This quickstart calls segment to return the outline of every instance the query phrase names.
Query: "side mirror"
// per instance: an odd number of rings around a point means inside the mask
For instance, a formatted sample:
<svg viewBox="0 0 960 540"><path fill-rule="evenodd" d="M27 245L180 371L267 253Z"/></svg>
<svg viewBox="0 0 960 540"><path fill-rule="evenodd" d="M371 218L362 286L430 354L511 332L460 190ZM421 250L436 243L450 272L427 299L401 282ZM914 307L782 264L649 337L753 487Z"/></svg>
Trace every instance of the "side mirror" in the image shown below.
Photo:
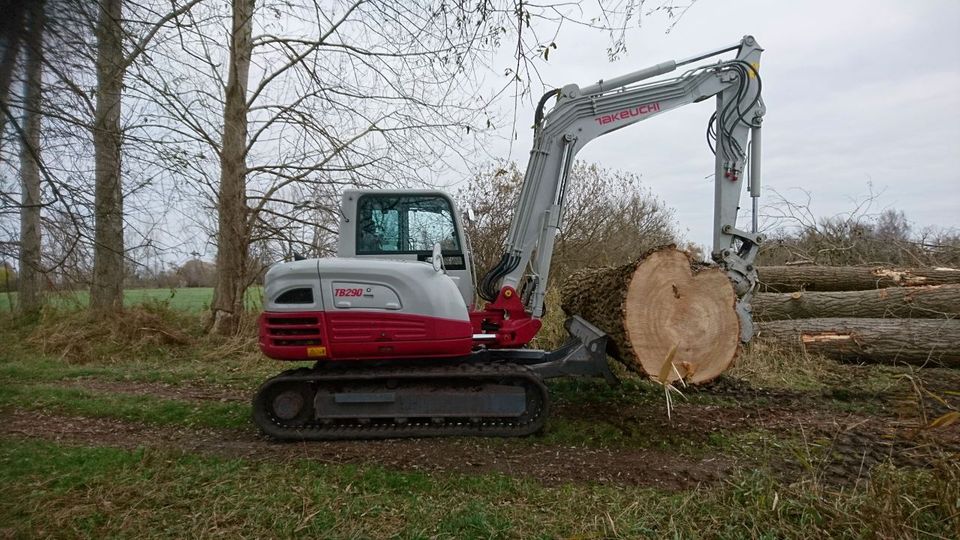
<svg viewBox="0 0 960 540"><path fill-rule="evenodd" d="M474 211L471 207L467 207L466 210L466 217L468 221L468 222L473 223L476 221L476 217Z"/></svg>
<svg viewBox="0 0 960 540"><path fill-rule="evenodd" d="M437 272L443 272L443 261L441 245L440 243L435 243L433 247L432 256L432 263L433 269Z"/></svg>

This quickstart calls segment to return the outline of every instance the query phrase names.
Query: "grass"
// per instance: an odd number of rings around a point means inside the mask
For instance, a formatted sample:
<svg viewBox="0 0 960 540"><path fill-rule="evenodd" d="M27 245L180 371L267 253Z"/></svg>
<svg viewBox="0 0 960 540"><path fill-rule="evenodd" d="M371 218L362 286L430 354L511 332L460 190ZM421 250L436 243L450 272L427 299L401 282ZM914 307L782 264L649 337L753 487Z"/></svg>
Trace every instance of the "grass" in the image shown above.
<svg viewBox="0 0 960 540"><path fill-rule="evenodd" d="M0 487L5 495L0 505L0 518L5 536L98 537L123 536L133 538L184 537L461 538L553 538L724 537L803 538L831 536L840 538L934 536L954 537L958 531L956 486L960 472L955 464L931 472L909 472L886 468L879 471L873 483L844 491L776 484L760 472L741 473L720 487L668 493L649 488L591 485L542 486L538 483L495 475L458 475L392 471L376 466L337 466L306 461L278 462L206 457L153 449L124 450L109 448L61 446L51 443L0 439Z"/></svg>
<svg viewBox="0 0 960 540"><path fill-rule="evenodd" d="M103 418L113 418L127 421L161 425L172 425L193 428L203 427L233 429L241 429L250 427L250 411L247 403L192 403L174 399L164 399L146 395L110 394L75 388L65 388L54 385L25 385L16 386L0 383L0 408L15 408L23 410L37 410L69 415Z"/></svg>
<svg viewBox="0 0 960 540"><path fill-rule="evenodd" d="M125 289L124 294L124 305L130 307L153 303L164 303L173 309L196 313L202 312L209 307L213 294L213 288L199 288L142 289ZM48 304L56 308L64 309L78 309L86 307L89 303L89 291L85 290L48 293L47 298ZM261 304L261 298L262 290L258 287L250 287L245 298L247 306L251 309L258 309ZM17 292L0 293L0 311L11 311L16 302Z"/></svg>
<svg viewBox="0 0 960 540"><path fill-rule="evenodd" d="M774 462L794 458L814 469L817 449L799 434L769 431L756 426L698 432L673 428L663 418L662 387L626 373L619 388L587 380L551 380L549 388L559 410L539 437L515 440L477 440L474 444L514 450L530 446L655 451L683 461L721 456L740 464L722 483L674 491L626 485L567 484L547 487L533 480L495 474L425 473L291 459L231 459L159 445L134 450L44 442L21 435L0 435L0 537L226 537L437 538L836 537L960 537L960 463L945 458L927 469L876 467L869 482L839 487L827 485L813 472L785 478ZM180 293L165 298L159 293L119 316L93 319L84 311L52 305L35 321L0 314L0 411L42 411L78 421L92 417L190 430L250 430L248 402L178 399L175 394L156 395L113 392L110 384L84 386L86 382L160 384L214 389L247 396L266 378L290 366L259 356L251 327L234 339L203 336L200 313ZM842 365L819 358L754 348L747 351L729 375L738 383L807 395L820 414L847 409L874 414L869 398L904 384L902 368ZM783 406L779 401L688 391L684 406L707 415L744 407ZM945 381L957 376L943 372Z"/></svg>

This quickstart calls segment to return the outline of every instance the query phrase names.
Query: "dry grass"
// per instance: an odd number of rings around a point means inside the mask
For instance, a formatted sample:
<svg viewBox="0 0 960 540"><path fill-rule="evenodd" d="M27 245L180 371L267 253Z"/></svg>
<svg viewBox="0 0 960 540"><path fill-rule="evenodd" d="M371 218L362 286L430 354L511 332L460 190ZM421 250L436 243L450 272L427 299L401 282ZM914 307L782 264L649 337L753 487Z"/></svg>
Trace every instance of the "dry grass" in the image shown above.
<svg viewBox="0 0 960 540"><path fill-rule="evenodd" d="M546 311L545 315L541 320L542 326L540 331L531 343L531 346L539 349L550 350L558 348L566 341L568 334L564 327L564 322L568 318L561 308L561 299L558 287L551 287L546 290L545 305Z"/></svg>
<svg viewBox="0 0 960 540"><path fill-rule="evenodd" d="M196 343L196 330L195 317L157 305L128 308L121 312L109 312L95 315L86 311L61 311L49 309L45 310L40 320L27 337L27 343L47 354L53 354L72 362L81 363L93 358L121 361L129 360L131 354L142 354L161 348L173 354L187 350Z"/></svg>
<svg viewBox="0 0 960 540"><path fill-rule="evenodd" d="M753 342L743 347L732 368L725 375L745 380L756 386L765 387L784 387L806 389L818 386L834 369L837 364L833 361L818 355L812 355L792 350L785 350L769 344Z"/></svg>
<svg viewBox="0 0 960 540"><path fill-rule="evenodd" d="M0 439L0 484L7 496L0 506L0 522L10 536L100 537L125 536L141 538L186 537L458 538L636 538L640 537L807 538L866 538L959 537L960 465L946 461L935 471L907 471L880 466L871 482L847 489L804 483L784 485L757 471L739 474L723 484L676 493L625 486L575 485L552 487L495 475L437 475L391 471L374 466L344 467L305 461L279 462L201 457L148 449L131 451L103 448L85 448Z"/></svg>
<svg viewBox="0 0 960 540"><path fill-rule="evenodd" d="M24 344L32 348L75 364L87 363L95 359L99 363L128 362L131 358L157 356L169 358L197 357L207 360L226 358L249 361L263 361L257 346L257 312L244 312L236 335L228 337L207 335L203 333L204 326L201 314L174 309L164 302L150 302L127 308L120 312L94 314L85 310L60 310L48 307L35 324L29 325Z"/></svg>

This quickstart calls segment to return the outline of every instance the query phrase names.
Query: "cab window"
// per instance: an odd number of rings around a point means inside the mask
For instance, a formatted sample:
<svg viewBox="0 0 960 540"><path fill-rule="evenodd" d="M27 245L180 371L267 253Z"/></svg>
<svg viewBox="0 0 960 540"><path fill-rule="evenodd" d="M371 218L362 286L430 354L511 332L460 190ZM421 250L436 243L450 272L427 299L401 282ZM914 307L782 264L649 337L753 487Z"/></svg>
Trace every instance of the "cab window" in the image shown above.
<svg viewBox="0 0 960 540"><path fill-rule="evenodd" d="M362 254L431 252L435 243L440 243L443 252L461 251L451 205L445 197L430 195L423 196L401 195L363 195L358 202L357 239L357 253Z"/></svg>

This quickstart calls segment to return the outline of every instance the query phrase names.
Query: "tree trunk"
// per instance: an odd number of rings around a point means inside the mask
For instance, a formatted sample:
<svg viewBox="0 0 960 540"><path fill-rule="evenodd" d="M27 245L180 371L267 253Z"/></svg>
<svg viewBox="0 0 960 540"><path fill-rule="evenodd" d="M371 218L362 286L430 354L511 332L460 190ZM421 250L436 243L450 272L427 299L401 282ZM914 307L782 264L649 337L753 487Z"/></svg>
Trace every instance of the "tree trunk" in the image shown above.
<svg viewBox="0 0 960 540"><path fill-rule="evenodd" d="M0 0L0 13L4 13L0 20L0 65L0 134L4 133L8 111L8 100L9 92L17 62L17 58L22 38L26 33L23 25L27 4L19 0ZM0 137L0 144L2 144L2 137Z"/></svg>
<svg viewBox="0 0 960 540"><path fill-rule="evenodd" d="M960 320L831 318L764 322L758 323L757 341L819 354L840 360L892 363L897 362L924 365L960 367Z"/></svg>
<svg viewBox="0 0 960 540"><path fill-rule="evenodd" d="M236 332L243 305L244 292L246 287L246 270L249 241L246 194L247 100L248 77L252 51L252 18L254 10L254 0L234 0L228 83L225 92L224 125L221 154L221 174L218 205L218 247L215 290L212 303L211 332L222 335L229 335Z"/></svg>
<svg viewBox="0 0 960 540"><path fill-rule="evenodd" d="M668 380L676 380L680 375L693 384L714 379L729 367L739 350L739 321L734 308L736 297L730 281L720 269L692 264L687 254L672 247L652 251L638 261L618 267L580 270L571 275L560 287L563 310L567 313L580 315L608 334L610 346L608 352L632 369L659 379L667 358L671 358L677 372L671 372Z"/></svg>
<svg viewBox="0 0 960 540"><path fill-rule="evenodd" d="M20 153L21 187L19 280L18 285L18 309L21 314L33 314L40 310L42 303L41 289L42 281L41 258L41 181L39 168L41 117L42 51L42 39L44 23L44 2L38 1L31 6L29 16L29 30L27 34L25 68L26 74L23 131Z"/></svg>
<svg viewBox="0 0 960 540"><path fill-rule="evenodd" d="M899 269L879 267L852 267L814 266L767 266L758 268L760 283L759 292L792 292L801 290L816 291L845 291L877 289L898 286L915 286L953 284L960 284L960 269L944 268Z"/></svg>
<svg viewBox="0 0 960 540"><path fill-rule="evenodd" d="M760 293L754 296L752 300L754 318L758 320L772 320L833 317L886 318L955 318L960 315L960 285L936 285L919 287L902 287L857 291L828 292Z"/></svg>
<svg viewBox="0 0 960 540"><path fill-rule="evenodd" d="M124 252L123 229L123 200L121 176L121 138L120 125L122 84L124 75L124 59L122 47L122 0L101 0L97 32L97 52L96 67L97 75L96 106L93 129L93 136L95 159L95 191L94 195L95 235L93 281L91 289L90 305L93 310L123 309Z"/></svg>

